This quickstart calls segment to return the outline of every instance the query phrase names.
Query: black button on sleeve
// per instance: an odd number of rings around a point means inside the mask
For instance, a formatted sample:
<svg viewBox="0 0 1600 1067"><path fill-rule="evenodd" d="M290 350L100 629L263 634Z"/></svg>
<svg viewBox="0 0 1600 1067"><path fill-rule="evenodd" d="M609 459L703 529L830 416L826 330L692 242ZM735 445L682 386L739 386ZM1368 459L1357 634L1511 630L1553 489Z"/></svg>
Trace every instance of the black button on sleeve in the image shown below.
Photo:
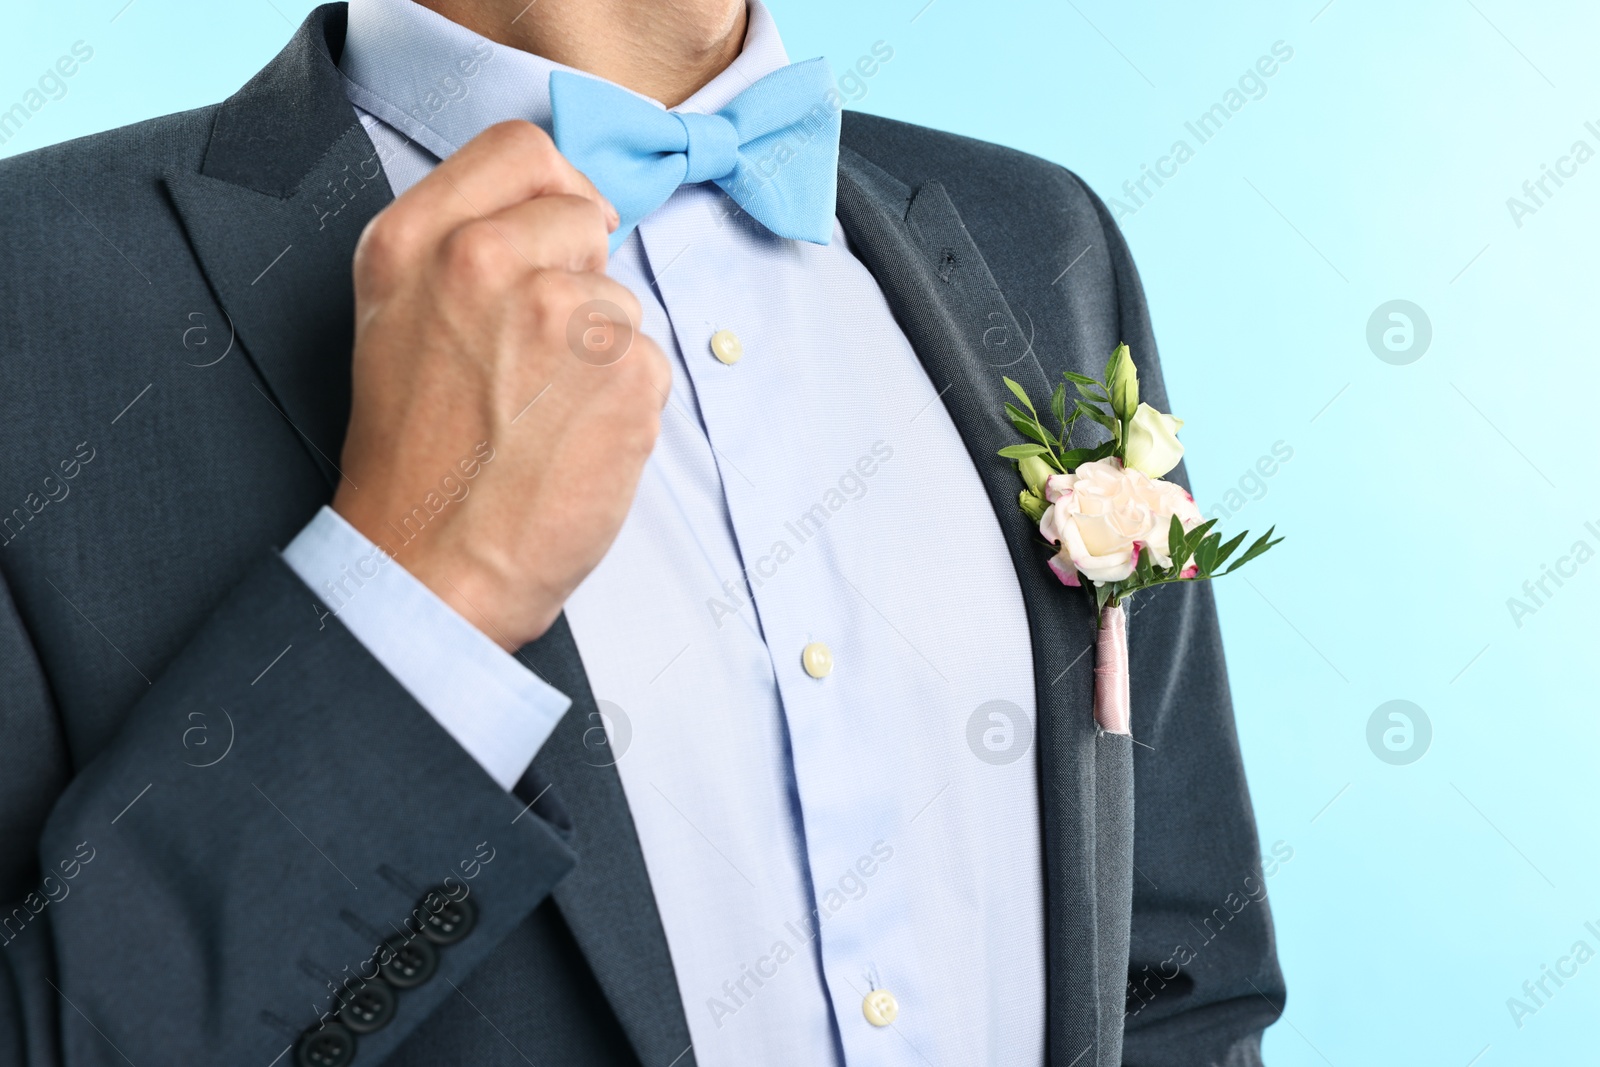
<svg viewBox="0 0 1600 1067"><path fill-rule="evenodd" d="M438 946L452 945L464 939L472 931L476 921L476 906L469 897L454 901L439 887L424 896L417 909L423 916L422 935Z"/></svg>
<svg viewBox="0 0 1600 1067"><path fill-rule="evenodd" d="M298 1067L345 1067L353 1060L356 1050L356 1038L347 1028L336 1022L329 1022L316 1029L309 1030L302 1034L296 1044L295 1057Z"/></svg>
<svg viewBox="0 0 1600 1067"><path fill-rule="evenodd" d="M377 1031L389 1023L394 1016L396 1008L396 995L391 987L384 981L374 980L367 982L347 998L337 1017L339 1022L356 1034L367 1034Z"/></svg>
<svg viewBox="0 0 1600 1067"><path fill-rule="evenodd" d="M430 942L423 938L408 938L397 936L384 943L384 960L380 964L380 973L389 984L400 990L413 988L422 984L433 976L438 967L438 952Z"/></svg>

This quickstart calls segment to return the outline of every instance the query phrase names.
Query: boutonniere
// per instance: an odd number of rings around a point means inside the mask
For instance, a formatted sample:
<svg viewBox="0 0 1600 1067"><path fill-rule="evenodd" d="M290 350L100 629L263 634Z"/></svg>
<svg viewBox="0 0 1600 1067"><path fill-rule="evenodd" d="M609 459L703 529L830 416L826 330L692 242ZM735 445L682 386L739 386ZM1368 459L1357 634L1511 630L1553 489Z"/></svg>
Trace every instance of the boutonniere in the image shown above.
<svg viewBox="0 0 1600 1067"><path fill-rule="evenodd" d="M1055 552L1047 564L1063 585L1082 588L1093 600L1098 620L1095 720L1106 732L1129 733L1129 712L1125 601L1135 593L1167 583L1207 580L1233 572L1281 542L1272 528L1239 553L1249 533L1243 532L1224 542L1214 520L1203 521L1192 497L1179 485L1162 479L1179 463L1184 451L1176 436L1183 422L1140 401L1138 374L1127 344L1121 344L1112 353L1101 380L1067 371L1048 403L1056 431L1047 426L1023 386L1007 377L1003 381L1021 404L1006 403L1006 415L1027 441L1001 449L999 455L1015 461L1024 484L1018 504ZM1105 429L1110 439L1092 447L1071 448L1067 445L1077 421L1086 418ZM1076 391L1069 406L1068 384Z"/></svg>

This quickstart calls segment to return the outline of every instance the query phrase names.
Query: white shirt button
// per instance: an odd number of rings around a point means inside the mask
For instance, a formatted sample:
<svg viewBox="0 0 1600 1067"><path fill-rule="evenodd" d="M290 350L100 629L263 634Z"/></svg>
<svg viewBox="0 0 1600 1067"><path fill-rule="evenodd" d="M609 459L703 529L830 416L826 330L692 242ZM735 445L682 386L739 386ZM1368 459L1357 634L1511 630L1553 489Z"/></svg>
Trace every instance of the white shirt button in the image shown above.
<svg viewBox="0 0 1600 1067"><path fill-rule="evenodd" d="M896 998L886 989L876 989L867 994L863 1002L863 1012L867 1020L875 1027L883 1027L892 1024L898 1015L898 1004Z"/></svg>
<svg viewBox="0 0 1600 1067"><path fill-rule="evenodd" d="M726 365L733 365L741 359L743 352L742 343L738 337L732 330L722 329L715 332L710 339L710 347L713 354L719 361Z"/></svg>
<svg viewBox="0 0 1600 1067"><path fill-rule="evenodd" d="M833 668L833 660L831 652L827 645L821 642L811 642L805 646L802 652L802 664L807 674L816 679L820 679L829 675Z"/></svg>

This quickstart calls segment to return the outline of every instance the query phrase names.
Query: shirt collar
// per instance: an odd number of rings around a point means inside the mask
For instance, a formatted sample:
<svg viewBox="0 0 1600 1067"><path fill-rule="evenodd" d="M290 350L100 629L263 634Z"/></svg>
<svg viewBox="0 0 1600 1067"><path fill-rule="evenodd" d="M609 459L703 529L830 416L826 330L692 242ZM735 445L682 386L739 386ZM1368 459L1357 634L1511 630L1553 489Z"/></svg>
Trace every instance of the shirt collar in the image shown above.
<svg viewBox="0 0 1600 1067"><path fill-rule="evenodd" d="M442 159L497 122L520 118L551 130L549 78L552 71L572 69L540 56L491 41L410 0L350 0L346 41L340 62L350 102L384 121ZM716 112L760 78L788 64L788 58L771 15L759 0L749 0L747 34L739 57L674 111L709 113Z"/></svg>

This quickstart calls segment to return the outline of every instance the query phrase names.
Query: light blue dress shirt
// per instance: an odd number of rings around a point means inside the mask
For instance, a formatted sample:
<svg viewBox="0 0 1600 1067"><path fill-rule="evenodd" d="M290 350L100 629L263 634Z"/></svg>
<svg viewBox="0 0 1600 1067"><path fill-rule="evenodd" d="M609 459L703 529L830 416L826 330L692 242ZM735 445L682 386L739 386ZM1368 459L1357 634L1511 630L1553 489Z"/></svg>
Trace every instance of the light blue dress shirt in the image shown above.
<svg viewBox="0 0 1600 1067"><path fill-rule="evenodd" d="M674 369L659 440L616 544L565 606L641 841L699 1063L711 1067L775 1063L873 1065L1042 1064L1044 1053L1043 898L1031 648L1018 582L988 497L933 384L838 226L828 247L776 239L710 184L682 187L613 254L607 271L642 300L644 332L659 341ZM514 784L568 703L326 508L285 551L289 562L367 648L504 787ZM486 41L409 0L353 0L341 69L397 196L486 126L514 117L549 126L548 77L556 63ZM788 60L768 11L753 2L743 54L680 108L711 112ZM744 355L731 366L714 357L710 337L725 329L740 338ZM813 678L801 658L813 643L831 651L832 673ZM876 1025L866 1007L888 1001L898 1009L891 1025Z"/></svg>

